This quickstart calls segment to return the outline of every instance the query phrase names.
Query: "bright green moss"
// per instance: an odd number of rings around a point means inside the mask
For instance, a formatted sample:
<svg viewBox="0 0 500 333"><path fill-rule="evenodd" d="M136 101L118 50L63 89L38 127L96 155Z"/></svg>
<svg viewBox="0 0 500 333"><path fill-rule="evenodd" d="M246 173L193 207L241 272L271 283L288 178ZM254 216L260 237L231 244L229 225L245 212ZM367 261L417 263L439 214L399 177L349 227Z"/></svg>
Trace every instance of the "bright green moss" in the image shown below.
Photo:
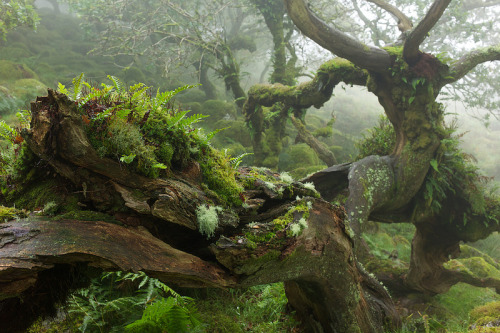
<svg viewBox="0 0 500 333"><path fill-rule="evenodd" d="M17 218L23 217L27 217L27 212L24 210L20 210L12 207L8 207L0 206L0 223L8 221Z"/></svg>
<svg viewBox="0 0 500 333"><path fill-rule="evenodd" d="M494 301L481 306L475 308L470 312L470 316L472 320L476 321L476 322L486 317L491 318L500 318L500 301Z"/></svg>
<svg viewBox="0 0 500 333"><path fill-rule="evenodd" d="M214 191L222 202L227 205L241 205L242 202L239 195L243 190L242 186L236 181L236 170L233 169L229 161L229 157L214 149L208 147L205 152L201 157L200 164L203 176L203 180L210 190Z"/></svg>

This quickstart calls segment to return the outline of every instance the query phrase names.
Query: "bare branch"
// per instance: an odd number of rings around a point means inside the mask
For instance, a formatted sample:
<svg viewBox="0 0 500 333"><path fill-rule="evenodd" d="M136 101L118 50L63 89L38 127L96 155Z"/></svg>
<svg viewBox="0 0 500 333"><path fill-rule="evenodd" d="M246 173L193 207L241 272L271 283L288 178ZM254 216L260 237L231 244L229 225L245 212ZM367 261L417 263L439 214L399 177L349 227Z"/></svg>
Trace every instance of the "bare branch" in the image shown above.
<svg viewBox="0 0 500 333"><path fill-rule="evenodd" d="M388 12L398 20L398 27L401 32L404 32L409 30L412 29L413 25L410 19L396 7L384 1L380 0L367 0L367 1L372 3L385 10Z"/></svg>
<svg viewBox="0 0 500 333"><path fill-rule="evenodd" d="M426 15L419 23L416 28L412 30L410 34L406 40L404 45L403 56L406 62L411 65L417 62L420 54L419 47L424 40L428 33L434 26L442 15L444 11L448 6L452 0L435 0L433 4L428 11Z"/></svg>
<svg viewBox="0 0 500 333"><path fill-rule="evenodd" d="M500 44L497 45L479 49L471 52L463 56L451 67L449 72L450 76L443 81L443 85L454 82L460 79L466 75L470 71L479 64L490 61L500 60Z"/></svg>
<svg viewBox="0 0 500 333"><path fill-rule="evenodd" d="M328 25L314 14L307 6L303 0L284 0L289 14L291 18L300 31L313 40L321 46L339 56L347 59L356 65L365 69L380 72L391 66L391 62L389 54L385 50L372 46L368 46L360 42L354 38Z"/></svg>

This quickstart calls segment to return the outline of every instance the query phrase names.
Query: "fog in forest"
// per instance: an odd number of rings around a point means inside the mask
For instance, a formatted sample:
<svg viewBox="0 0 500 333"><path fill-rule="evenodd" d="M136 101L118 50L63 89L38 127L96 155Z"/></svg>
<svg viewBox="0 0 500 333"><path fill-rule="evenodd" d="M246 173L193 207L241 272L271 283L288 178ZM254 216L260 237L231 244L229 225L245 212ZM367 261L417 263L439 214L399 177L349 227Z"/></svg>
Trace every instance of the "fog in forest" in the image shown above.
<svg viewBox="0 0 500 333"><path fill-rule="evenodd" d="M346 224L353 223L349 233L364 267L386 284L402 322L395 332L480 332L483 323L490 323L493 330L500 328L500 282L482 288L479 281L500 281L500 238L497 227L489 227L499 212L495 205L500 184L500 22L500 1L465 1L450 4L417 48L441 67L405 65L403 43L431 7L432 2L384 1L306 1L306 7L332 28L311 29L318 40L309 39L306 27L301 29L285 4L303 3L295 0L184 0L126 1L68 0L3 1L0 10L0 115L2 194L0 204L51 216L66 213L67 201L52 198L36 200L43 195L18 190L15 168L23 161L21 128L28 129L26 111L37 96L47 96L47 87L73 96L76 104L97 89L129 89L130 95L142 89L147 99L174 92L164 105L172 114L183 113L172 128L188 118L194 122L182 138L197 133L222 155L232 165L265 168L279 181L306 179L317 195L325 197L311 175L333 165L355 164L371 155L400 156L407 151L397 145L401 137L425 148L426 133L432 125L446 149L435 148L428 162L419 187L407 185L412 196L386 216L378 213L403 197L371 205L378 194L366 194L371 187L361 178L365 201L352 200L354 185L326 201L347 208ZM132 331L156 303L159 309L174 309L169 316L187 325L178 332L307 332L309 325L287 302L296 291L281 278L269 279L276 283L229 290L173 288L142 273L97 273L88 278L87 287L69 292L68 305L60 306L55 320L39 319L28 332L48 332L47 328L89 332ZM462 237L442 252L435 251L440 269L464 273L471 278L442 290L427 288L424 278L412 280L412 292L403 291L408 270L414 273L415 225L389 219L413 219L433 212L436 220L455 219L465 201L471 204L470 220L487 216L489 235ZM102 110L89 112L82 116L84 124L103 123L89 131L109 126L109 138L92 137L89 142L105 141L98 153L145 177L155 178L194 172L182 158L198 158L209 147L190 145L182 151L161 149L175 145L144 137L134 138L143 151L120 147L117 138L132 127L131 112L121 130L111 126L100 100ZM228 226L206 233L192 241L194 227L177 240L180 225L171 230L136 222L156 237L165 232L165 242L209 261L215 261L213 234L224 239ZM339 30L346 45L355 39L368 55L371 46L389 54L392 64L383 74L346 52L345 61L334 54L337 46L320 46L321 36ZM285 214L286 209L272 210L273 205L284 204L286 190L263 177L269 203L259 196L259 214ZM223 213L216 200L232 205L236 202L205 183L197 188L217 197L207 205L205 215L233 219L244 209ZM459 79L441 74L460 63L466 53L496 45L467 72L461 73ZM89 202L74 200L82 211L95 210L119 219L130 211L115 212L87 198L87 181L82 189L73 191ZM429 124L413 129L426 122L413 113L415 105L442 112L446 125L441 126L441 117L428 110ZM298 220L286 226L287 237L298 237L308 224ZM228 261L218 265L237 277L255 274L225 266ZM246 221L254 230L238 229L238 237L246 237L263 225ZM273 242L273 237L251 238L252 250L259 249L261 242ZM127 209L137 210L128 219L137 222L146 215L127 202ZM425 100L436 88L435 76L442 75L436 101ZM153 112L138 113L140 130ZM452 167L462 168L468 182L460 183L453 175L463 175ZM189 216L201 224L200 207ZM64 171L46 171L55 178L64 175ZM151 169L145 168L142 158L153 160ZM437 244L444 235L437 233L430 243ZM366 215L358 205L374 206ZM384 94L381 81L393 84ZM391 108L404 110L399 117L390 112ZM393 189L401 173L395 170ZM392 93L393 105L383 99ZM21 193L26 206L18 207ZM468 223L464 212L460 228ZM34 176L27 173L24 187ZM379 185L381 179L364 177ZM248 205L241 189L242 206ZM285 216L268 221L286 221ZM257 263L255 271L267 266ZM155 201L143 194L148 204ZM199 180L193 176L185 184ZM422 135L421 142L411 135ZM118 101L114 108L128 101Z"/></svg>

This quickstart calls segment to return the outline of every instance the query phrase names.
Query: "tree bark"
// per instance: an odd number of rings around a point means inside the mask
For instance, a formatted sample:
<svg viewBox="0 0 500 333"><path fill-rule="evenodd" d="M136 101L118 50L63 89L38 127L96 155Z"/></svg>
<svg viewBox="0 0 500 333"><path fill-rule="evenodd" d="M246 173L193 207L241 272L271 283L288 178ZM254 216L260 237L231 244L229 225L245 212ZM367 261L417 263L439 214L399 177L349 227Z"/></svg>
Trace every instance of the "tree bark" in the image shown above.
<svg viewBox="0 0 500 333"><path fill-rule="evenodd" d="M319 18L311 11L303 0L284 0L287 10L295 25L307 36L326 49L342 58L346 58L362 68L378 72L387 70L391 65L390 55L385 50L375 47L365 45L348 35L328 25Z"/></svg>
<svg viewBox="0 0 500 333"><path fill-rule="evenodd" d="M0 225L0 317L8 319L14 331L26 326L40 314L39 304L52 304L56 299L46 290L57 282L49 278L53 272L59 272L58 284L66 293L71 286L71 273L76 267L88 265L107 270L143 271L170 284L189 287L242 287L285 280L290 301L313 332L383 332L400 321L387 292L356 264L351 240L345 230L343 209L311 196L316 194L299 183L279 184L279 175L267 172L266 177L274 177L276 184L271 188L250 169L240 169L240 177L248 187L242 194L247 206L227 208L219 214L220 223L213 238L207 240L197 231L196 210L208 197L202 189L199 168L191 166L167 179L148 179L132 173L112 160L99 157L88 141L76 105L65 96L50 90L49 95L33 104L31 129L22 133L29 148L72 186L83 190L92 205L122 218L126 225L116 225L109 222L38 218L33 217ZM307 227L300 232L291 233L292 225L303 219ZM23 322L13 321L14 316L23 317ZM295 210L299 205L304 210Z"/></svg>

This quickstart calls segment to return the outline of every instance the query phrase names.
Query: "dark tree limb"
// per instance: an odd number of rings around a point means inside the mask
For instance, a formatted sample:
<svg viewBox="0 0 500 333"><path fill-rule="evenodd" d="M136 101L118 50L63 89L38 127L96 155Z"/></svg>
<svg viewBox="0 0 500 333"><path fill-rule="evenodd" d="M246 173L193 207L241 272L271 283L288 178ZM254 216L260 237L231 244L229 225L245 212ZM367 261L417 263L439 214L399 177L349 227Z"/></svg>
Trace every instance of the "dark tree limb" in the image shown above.
<svg viewBox="0 0 500 333"><path fill-rule="evenodd" d="M378 72L382 72L391 66L391 61L390 56L385 50L372 46L364 45L354 38L328 25L314 14L308 7L303 0L284 0L289 14L291 18L300 31L320 45L338 56L349 60L353 63L362 68Z"/></svg>
<svg viewBox="0 0 500 333"><path fill-rule="evenodd" d="M495 45L487 47L472 51L462 57L450 67L449 76L443 79L443 86L447 84L455 82L462 78L469 72L475 68L476 66L485 62L492 61L500 60L500 44Z"/></svg>
<svg viewBox="0 0 500 333"><path fill-rule="evenodd" d="M410 33L405 42L403 52L403 57L406 62L411 66L415 64L419 60L420 54L419 48L422 43L429 32L432 29L444 12L452 0L435 0L426 15Z"/></svg>
<svg viewBox="0 0 500 333"><path fill-rule="evenodd" d="M437 294L446 292L454 285L460 282L466 283L480 287L491 287L495 288L497 293L500 293L500 280L493 278L488 278L482 279L461 270L456 271L444 268L443 264L447 262L452 258L458 257L460 250L460 241L475 241L485 237L494 231L500 231L500 224L492 224L488 227L484 227L483 223L483 219L479 218L474 221L469 221L470 225L461 230L456 226L450 226L450 223L443 223L446 217L440 216L425 219L415 224L417 229L412 242L412 250L410 266L405 282L408 287L415 290L429 294Z"/></svg>

